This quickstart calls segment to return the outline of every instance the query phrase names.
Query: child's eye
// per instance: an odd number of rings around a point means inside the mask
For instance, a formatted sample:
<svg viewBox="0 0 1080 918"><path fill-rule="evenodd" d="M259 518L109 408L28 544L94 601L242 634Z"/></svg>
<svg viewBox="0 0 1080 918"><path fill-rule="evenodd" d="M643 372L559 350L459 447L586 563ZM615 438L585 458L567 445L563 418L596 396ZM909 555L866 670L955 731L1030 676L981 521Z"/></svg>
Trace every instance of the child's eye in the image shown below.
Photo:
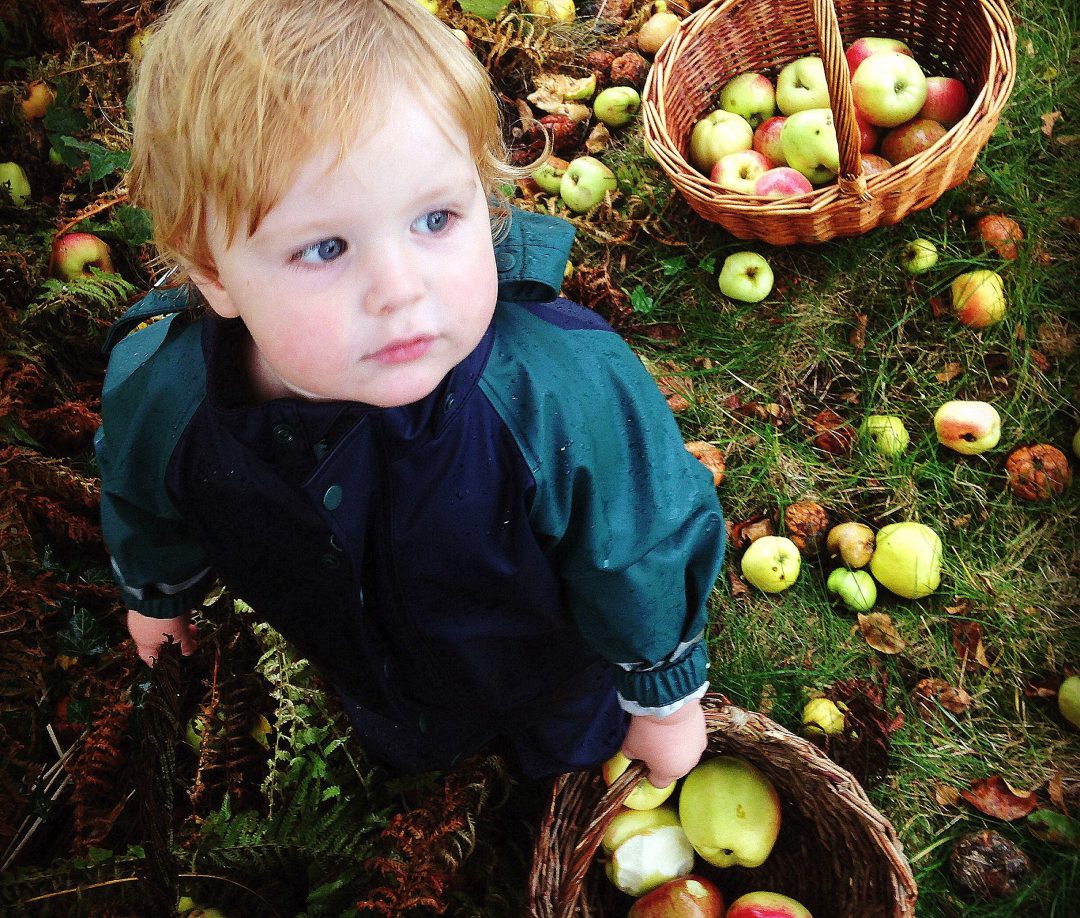
<svg viewBox="0 0 1080 918"><path fill-rule="evenodd" d="M313 244L301 250L294 255L294 260L310 264L321 264L335 260L345 252L347 245L345 241L339 237L332 237Z"/></svg>
<svg viewBox="0 0 1080 918"><path fill-rule="evenodd" d="M452 216L449 210L436 210L428 213L417 219L412 226L420 232L435 234L442 232L449 225Z"/></svg>

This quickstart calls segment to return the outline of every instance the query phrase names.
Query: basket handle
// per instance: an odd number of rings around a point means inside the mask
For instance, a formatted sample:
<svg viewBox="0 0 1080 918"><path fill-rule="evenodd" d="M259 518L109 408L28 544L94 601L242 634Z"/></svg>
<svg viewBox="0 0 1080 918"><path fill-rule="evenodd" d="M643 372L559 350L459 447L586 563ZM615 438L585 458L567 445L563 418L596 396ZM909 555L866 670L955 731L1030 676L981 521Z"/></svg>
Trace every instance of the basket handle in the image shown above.
<svg viewBox="0 0 1080 918"><path fill-rule="evenodd" d="M810 0L820 54L824 66L839 149L840 172L836 179L841 194L857 196L865 202L872 198L867 190L861 163L861 138L855 114L850 75L844 54L843 41L840 31L833 0Z"/></svg>

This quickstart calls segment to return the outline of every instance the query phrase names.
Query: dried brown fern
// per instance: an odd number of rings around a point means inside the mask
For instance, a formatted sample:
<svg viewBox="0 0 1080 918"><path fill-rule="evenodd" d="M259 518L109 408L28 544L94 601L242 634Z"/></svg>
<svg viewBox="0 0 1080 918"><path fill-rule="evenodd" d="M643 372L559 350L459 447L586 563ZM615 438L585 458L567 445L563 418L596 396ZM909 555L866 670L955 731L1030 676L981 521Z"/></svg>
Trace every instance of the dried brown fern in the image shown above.
<svg viewBox="0 0 1080 918"><path fill-rule="evenodd" d="M123 697L104 704L86 735L80 751L67 766L73 782L72 802L75 838L73 846L76 852L85 854L91 846L102 845L126 805L130 782L127 772L130 756L130 728L133 706L129 698Z"/></svg>

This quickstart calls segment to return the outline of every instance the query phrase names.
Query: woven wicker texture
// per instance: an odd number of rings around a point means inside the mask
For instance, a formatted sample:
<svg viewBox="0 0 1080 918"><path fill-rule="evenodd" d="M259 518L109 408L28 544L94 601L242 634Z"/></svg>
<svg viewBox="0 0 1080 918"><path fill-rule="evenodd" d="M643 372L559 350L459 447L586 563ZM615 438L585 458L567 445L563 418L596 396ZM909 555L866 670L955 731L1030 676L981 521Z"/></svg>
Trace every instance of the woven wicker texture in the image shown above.
<svg viewBox="0 0 1080 918"><path fill-rule="evenodd" d="M932 205L943 193L965 179L997 123L1015 79L1015 34L1004 0L715 0L686 19L657 54L645 88L642 108L646 139L657 161L695 212L742 239L758 239L774 244L811 243L860 234ZM774 78L783 66L798 57L818 55L824 62L840 151L841 174L837 182L799 196L769 199L724 190L688 163L689 137L696 122L719 106L719 95L726 81L746 71L762 72ZM967 115L930 149L866 180L861 174L858 135L844 48L857 38L871 34L905 40L926 74L959 77L967 86L973 103Z"/></svg>
<svg viewBox="0 0 1080 918"><path fill-rule="evenodd" d="M739 755L759 768L775 785L782 801L782 826L774 851L760 868L713 868L699 858L696 872L715 880L724 892L726 901L751 890L767 889L793 896L822 918L913 918L917 888L893 827L870 803L858 782L808 741L789 732L766 717L726 703L719 695L707 695L704 702L709 735L706 757L722 754ZM614 890L594 857L606 828L645 770L638 762L608 789L597 774L581 772L560 777L554 784L550 807L540 827L530 879L531 918L605 918L625 915L631 900Z"/></svg>

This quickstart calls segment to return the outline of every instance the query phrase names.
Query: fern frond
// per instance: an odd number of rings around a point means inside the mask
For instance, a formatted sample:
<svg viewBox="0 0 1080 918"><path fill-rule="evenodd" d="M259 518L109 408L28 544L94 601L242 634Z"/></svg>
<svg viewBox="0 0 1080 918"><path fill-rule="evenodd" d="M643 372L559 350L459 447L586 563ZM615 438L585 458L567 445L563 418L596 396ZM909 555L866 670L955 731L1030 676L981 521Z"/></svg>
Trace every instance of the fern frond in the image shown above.
<svg viewBox="0 0 1080 918"><path fill-rule="evenodd" d="M137 288L118 274L107 273L91 267L91 275L67 281L50 278L44 282L38 295L25 312L23 318L23 324L32 322L43 316L51 315L64 310L73 310L84 313L96 313L108 316L114 313L135 294Z"/></svg>

